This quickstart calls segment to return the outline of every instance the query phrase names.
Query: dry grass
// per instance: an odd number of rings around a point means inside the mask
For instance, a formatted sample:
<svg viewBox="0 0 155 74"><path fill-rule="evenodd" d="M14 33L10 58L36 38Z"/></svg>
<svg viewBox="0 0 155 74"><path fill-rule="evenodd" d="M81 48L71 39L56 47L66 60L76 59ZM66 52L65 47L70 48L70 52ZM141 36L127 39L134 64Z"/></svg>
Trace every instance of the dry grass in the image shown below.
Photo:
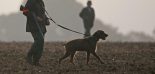
<svg viewBox="0 0 155 74"><path fill-rule="evenodd" d="M32 43L28 42L8 42L10 43L4 42L0 42L0 74L155 74L155 43L109 43L111 42L103 43L99 43L98 45L98 49L97 54L101 57L105 64L101 64L97 61L95 57L91 55L89 65L86 65L86 56L85 52L80 52L76 54L74 59L75 65L73 65L69 63L69 59L64 60L60 66L58 63L58 59L62 56L64 55L65 50L63 47L64 42L51 42L45 43L45 49L42 57L40 61L43 66L44 67L38 67L32 66L26 63L25 61L25 57L28 50L31 46Z"/></svg>

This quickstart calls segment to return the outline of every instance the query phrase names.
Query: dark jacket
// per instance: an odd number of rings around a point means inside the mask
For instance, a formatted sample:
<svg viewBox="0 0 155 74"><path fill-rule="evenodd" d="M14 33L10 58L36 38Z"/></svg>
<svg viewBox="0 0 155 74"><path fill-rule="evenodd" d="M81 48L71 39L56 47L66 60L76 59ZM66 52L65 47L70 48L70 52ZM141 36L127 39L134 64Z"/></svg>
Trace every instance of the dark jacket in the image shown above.
<svg viewBox="0 0 155 74"><path fill-rule="evenodd" d="M26 28L26 32L38 32L39 30L38 26L36 25L39 25L41 31L45 33L46 31L46 26L45 21L47 17L46 17L45 13L45 9L44 2L41 0L28 0L25 6L25 9L26 7L29 11L27 15L27 21ZM40 21L36 18L39 17L43 19L43 21Z"/></svg>
<svg viewBox="0 0 155 74"><path fill-rule="evenodd" d="M83 8L79 15L83 20L85 22L93 23L95 18L95 12L93 8L89 7L84 7L86 8Z"/></svg>

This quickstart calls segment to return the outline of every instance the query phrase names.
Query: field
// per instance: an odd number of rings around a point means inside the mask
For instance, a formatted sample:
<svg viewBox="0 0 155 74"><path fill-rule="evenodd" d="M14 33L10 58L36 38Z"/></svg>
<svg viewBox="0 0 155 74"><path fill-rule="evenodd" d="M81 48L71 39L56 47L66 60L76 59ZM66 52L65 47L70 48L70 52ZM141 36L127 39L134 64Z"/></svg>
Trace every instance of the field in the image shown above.
<svg viewBox="0 0 155 74"><path fill-rule="evenodd" d="M104 64L100 64L100 63L95 57L91 55L89 65L86 64L86 53L84 52L79 52L76 54L74 59L75 65L69 63L69 58L66 59L62 61L61 65L58 64L58 59L62 56L64 55L65 50L63 46L64 42L49 42L45 43L45 47L42 58L41 58L40 62L43 66L44 67L40 67L32 66L25 62L25 57L27 52L31 46L32 42L0 42L0 74L155 74L155 43L131 43L127 42L123 43L116 42L112 43L112 42L99 43L97 47L98 48L97 53L101 58L104 62Z"/></svg>

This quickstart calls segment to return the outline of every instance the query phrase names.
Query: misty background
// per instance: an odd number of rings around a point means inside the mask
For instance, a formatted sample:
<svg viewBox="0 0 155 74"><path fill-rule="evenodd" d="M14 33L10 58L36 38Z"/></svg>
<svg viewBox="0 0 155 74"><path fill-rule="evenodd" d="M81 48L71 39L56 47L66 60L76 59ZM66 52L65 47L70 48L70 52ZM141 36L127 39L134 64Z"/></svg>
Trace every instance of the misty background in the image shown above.
<svg viewBox="0 0 155 74"><path fill-rule="evenodd" d="M79 17L79 13L81 10L85 5L80 2L78 2L75 0L45 0L45 5L47 10L51 16L57 23L72 29L81 32L85 33L84 32L83 24L81 18ZM33 41L31 34L26 32L26 18L21 12L17 12L9 15L0 15L0 40L3 41ZM105 32L109 34L109 36L107 39L107 41L133 41L140 42L138 41L149 42L154 42L155 40L155 30L152 31L152 35L149 33L141 31L131 31L128 33L124 34L120 29L115 23L104 22L101 18L96 17L96 19L94 25L91 32L93 33L97 30L104 30ZM63 29L57 26L51 22L51 26L47 26L47 31L45 40L48 41L66 41L79 38L83 38L83 36ZM126 26L130 28L130 26L134 26L128 24L129 23L131 24L131 22L125 22L126 24L123 24ZM142 25L141 25L137 26L134 27L138 29L142 27ZM144 28L148 29L150 27L144 26ZM122 18L126 19L128 18L120 17L117 19ZM147 18L149 17L142 17L143 20L143 18ZM136 21L134 18L130 20L134 20ZM123 20L119 22L123 22L125 21ZM155 19L151 19L150 17L150 20L154 20ZM144 22L142 21L137 21L139 22ZM149 23L144 23L147 24L151 24ZM117 13L119 12L115 12L113 13ZM109 18L107 17L105 16L105 18ZM122 15L126 16L123 14L122 14ZM106 8L108 8L107 6ZM110 7L109 8L110 10ZM105 12L106 14L106 11ZM96 13L97 15L97 12Z"/></svg>

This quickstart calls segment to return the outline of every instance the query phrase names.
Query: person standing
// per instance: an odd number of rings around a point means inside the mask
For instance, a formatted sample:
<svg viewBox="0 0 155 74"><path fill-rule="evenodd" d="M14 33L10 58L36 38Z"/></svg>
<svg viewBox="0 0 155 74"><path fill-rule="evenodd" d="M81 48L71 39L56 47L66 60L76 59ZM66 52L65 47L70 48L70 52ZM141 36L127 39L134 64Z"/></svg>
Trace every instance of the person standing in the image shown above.
<svg viewBox="0 0 155 74"><path fill-rule="evenodd" d="M85 36L84 37L90 36L92 34L90 32L94 24L95 15L95 11L94 10L91 6L92 6L92 2L90 1L87 2L87 7L83 8L79 15L83 20L83 22L85 30Z"/></svg>
<svg viewBox="0 0 155 74"><path fill-rule="evenodd" d="M28 52L26 59L28 63L33 65L40 66L42 65L39 62L40 58L41 58L44 47L44 36L46 32L46 25L49 25L50 24L49 20L46 15L45 12L45 6L43 0L28 0L25 6L25 7L20 6L22 7L20 8L23 12L24 16L25 14L27 18L26 31L26 32L30 32L34 40L34 42L29 51Z"/></svg>

